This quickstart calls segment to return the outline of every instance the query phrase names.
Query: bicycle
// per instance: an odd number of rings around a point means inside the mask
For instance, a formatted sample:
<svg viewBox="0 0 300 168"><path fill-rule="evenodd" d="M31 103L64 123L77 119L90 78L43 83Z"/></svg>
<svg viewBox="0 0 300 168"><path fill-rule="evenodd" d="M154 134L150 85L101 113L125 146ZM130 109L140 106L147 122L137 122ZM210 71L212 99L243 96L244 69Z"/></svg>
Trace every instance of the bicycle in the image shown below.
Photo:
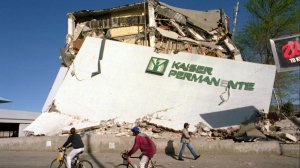
<svg viewBox="0 0 300 168"><path fill-rule="evenodd" d="M59 148L58 151L59 151L57 156L51 163L50 168L67 168L66 163L66 149ZM87 160L84 160L80 158L80 154L84 153L83 152L79 152L81 153L76 154L72 161L72 168L93 168L93 166L91 162Z"/></svg>
<svg viewBox="0 0 300 168"><path fill-rule="evenodd" d="M142 157L127 157L127 153L129 152L125 151L123 152L121 152L121 156L123 160L123 163L116 166L114 167L117 168L123 168L121 167L126 168L124 167L129 168L137 168L137 167L130 158L139 158L139 159ZM154 161L150 158L148 166L148 168L163 168L163 166L159 165L157 165L156 161Z"/></svg>

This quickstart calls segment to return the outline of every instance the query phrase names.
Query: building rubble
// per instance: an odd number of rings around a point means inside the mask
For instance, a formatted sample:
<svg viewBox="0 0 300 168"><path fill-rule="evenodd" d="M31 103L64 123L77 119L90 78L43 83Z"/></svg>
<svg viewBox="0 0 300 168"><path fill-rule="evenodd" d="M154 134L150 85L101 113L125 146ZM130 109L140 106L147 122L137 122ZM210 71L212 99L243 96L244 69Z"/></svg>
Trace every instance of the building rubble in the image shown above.
<svg viewBox="0 0 300 168"><path fill-rule="evenodd" d="M269 141L279 141L282 143L300 143L300 128L297 123L300 123L300 118L295 117L288 118L284 118L275 121L271 119L266 116L258 118L254 119L257 121L250 121L243 123L243 124L225 128L212 128L201 122L194 126L198 129L190 133L193 137L198 138L203 138L207 141L230 139L234 140L236 142L246 142ZM134 125L132 123L124 122L121 123L114 120L109 120L107 121L102 121L99 125L90 127L86 127L78 130L81 134L113 135L121 137L128 137L132 135L131 129ZM146 117L136 120L135 125L140 127L141 131L147 134L152 138L157 139L179 139L181 136L181 130L176 130L159 125L151 123ZM68 134L71 126L65 128L62 132L62 134ZM295 124L292 120L297 122Z"/></svg>
<svg viewBox="0 0 300 168"><path fill-rule="evenodd" d="M70 26L66 41L66 47L61 50L61 58L65 66L69 66L77 54L80 49L82 44L87 36L103 38L127 43L153 47L156 52L161 53L171 53L186 52L196 54L242 61L242 59L239 51L232 41L228 26L229 22L228 17L222 9L203 11L199 11L177 8L155 0L148 0L147 3L138 3L105 10L86 10L67 14ZM125 14L128 10L132 10L131 14Z"/></svg>

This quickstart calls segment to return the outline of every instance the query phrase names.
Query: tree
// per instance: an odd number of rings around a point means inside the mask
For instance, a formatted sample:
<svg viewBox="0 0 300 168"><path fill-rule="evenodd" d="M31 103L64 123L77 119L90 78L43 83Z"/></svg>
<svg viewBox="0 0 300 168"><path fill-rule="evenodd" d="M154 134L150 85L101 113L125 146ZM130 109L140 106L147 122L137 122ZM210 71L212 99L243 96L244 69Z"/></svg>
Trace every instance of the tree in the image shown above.
<svg viewBox="0 0 300 168"><path fill-rule="evenodd" d="M289 100L288 102L283 104L281 108L281 112L287 116L289 116L293 115L294 109L293 105Z"/></svg>
<svg viewBox="0 0 300 168"><path fill-rule="evenodd" d="M300 21L300 5L298 0L248 0L245 4L246 9L248 10L251 15L251 18L242 31L238 32L235 38L235 43L241 51L244 61L256 62L266 64L274 64L273 56L269 40L272 38L282 37L281 36L299 33ZM290 101L293 101L296 93L296 99L299 99L299 87L300 83L299 74L300 72L285 72L283 73L277 73L275 79L274 88L278 94L280 104Z"/></svg>

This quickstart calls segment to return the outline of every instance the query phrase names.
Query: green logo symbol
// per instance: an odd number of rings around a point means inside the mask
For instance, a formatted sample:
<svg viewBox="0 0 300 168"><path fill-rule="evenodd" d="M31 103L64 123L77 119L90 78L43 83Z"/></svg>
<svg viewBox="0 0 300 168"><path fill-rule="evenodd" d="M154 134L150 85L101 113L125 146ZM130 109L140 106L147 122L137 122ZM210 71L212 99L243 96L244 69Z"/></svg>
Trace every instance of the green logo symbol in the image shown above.
<svg viewBox="0 0 300 168"><path fill-rule="evenodd" d="M152 57L149 62L147 67L146 72L155 74L159 75L163 75L165 71L168 64L169 60L155 57Z"/></svg>

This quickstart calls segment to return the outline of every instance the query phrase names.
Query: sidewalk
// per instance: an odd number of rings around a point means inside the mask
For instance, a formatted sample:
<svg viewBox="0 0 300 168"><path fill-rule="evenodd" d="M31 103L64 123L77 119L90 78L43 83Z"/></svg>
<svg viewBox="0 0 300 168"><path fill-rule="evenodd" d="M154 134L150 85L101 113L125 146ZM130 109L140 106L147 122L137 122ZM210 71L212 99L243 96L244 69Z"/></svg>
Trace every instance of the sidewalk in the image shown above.
<svg viewBox="0 0 300 168"><path fill-rule="evenodd" d="M164 168L298 168L300 164L299 158L289 157L274 155L250 154L211 154L201 153L201 157L197 160L193 160L191 159L188 151L186 151L184 161L180 161L176 160L176 155L174 159L174 157L159 153L152 159ZM51 162L56 156L57 152L37 152L15 151L0 151L0 168L49 168ZM82 157L92 162L95 168L114 168L115 165L122 163L122 159L119 153L96 153L90 154L84 153ZM134 159L135 163L138 164L138 160Z"/></svg>

